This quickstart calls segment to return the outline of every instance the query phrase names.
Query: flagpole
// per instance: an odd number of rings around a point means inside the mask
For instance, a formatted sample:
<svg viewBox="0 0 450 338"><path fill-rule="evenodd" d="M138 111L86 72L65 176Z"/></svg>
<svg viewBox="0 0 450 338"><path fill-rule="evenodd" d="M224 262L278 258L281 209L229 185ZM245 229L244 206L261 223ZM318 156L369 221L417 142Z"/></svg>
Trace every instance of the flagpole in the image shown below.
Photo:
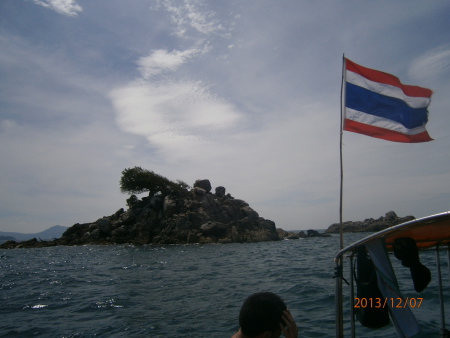
<svg viewBox="0 0 450 338"><path fill-rule="evenodd" d="M340 204L339 208L340 224L340 249L342 250L344 245L343 240L343 126L344 120L345 98L345 84L346 80L345 71L346 67L345 60L345 54L343 54L342 78L341 87L341 97L340 102L341 100L340 129Z"/></svg>
<svg viewBox="0 0 450 338"><path fill-rule="evenodd" d="M345 62L345 57L343 53L343 67L342 72L341 93L341 97L340 101L341 105L340 136L340 205L339 209L340 217L340 250L344 249L343 248L343 219L342 215L343 195L343 150L342 152L343 144L343 125L344 111L343 111L345 103L344 96L345 72L346 67ZM343 338L343 297L342 286L343 262L342 257L338 257L336 263L335 271L336 287L335 309L336 321L336 338Z"/></svg>

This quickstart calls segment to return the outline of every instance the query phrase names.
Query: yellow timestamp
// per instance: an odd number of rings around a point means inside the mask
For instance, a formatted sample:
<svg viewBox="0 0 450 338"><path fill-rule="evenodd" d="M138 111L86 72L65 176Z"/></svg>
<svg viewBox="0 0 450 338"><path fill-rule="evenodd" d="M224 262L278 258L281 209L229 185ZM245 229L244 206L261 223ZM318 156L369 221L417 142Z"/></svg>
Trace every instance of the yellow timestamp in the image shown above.
<svg viewBox="0 0 450 338"><path fill-rule="evenodd" d="M408 307L413 308L418 308L422 306L423 298L418 297L406 298L396 297L398 298L387 298L389 297L381 298L355 298L354 308L384 308L388 306L392 308L404 308Z"/></svg>

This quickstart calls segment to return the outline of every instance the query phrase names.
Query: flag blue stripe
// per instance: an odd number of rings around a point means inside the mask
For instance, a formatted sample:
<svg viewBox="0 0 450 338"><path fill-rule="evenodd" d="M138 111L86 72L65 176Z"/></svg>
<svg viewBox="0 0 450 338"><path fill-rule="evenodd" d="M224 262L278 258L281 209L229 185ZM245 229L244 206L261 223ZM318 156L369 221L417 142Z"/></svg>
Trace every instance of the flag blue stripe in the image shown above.
<svg viewBox="0 0 450 338"><path fill-rule="evenodd" d="M346 87L346 106L352 109L373 115L392 120L401 124L409 129L424 126L428 120L428 112L427 108L412 108L403 101L399 99L379 94L347 82Z"/></svg>

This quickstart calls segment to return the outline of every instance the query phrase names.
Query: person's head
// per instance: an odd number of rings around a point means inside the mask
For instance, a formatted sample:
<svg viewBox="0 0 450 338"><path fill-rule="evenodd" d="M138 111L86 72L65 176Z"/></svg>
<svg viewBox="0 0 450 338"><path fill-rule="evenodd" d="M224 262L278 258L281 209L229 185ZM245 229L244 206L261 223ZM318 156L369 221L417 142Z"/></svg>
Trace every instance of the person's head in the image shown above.
<svg viewBox="0 0 450 338"><path fill-rule="evenodd" d="M284 311L287 307L281 298L275 294L270 292L260 292L249 296L244 302L240 311L239 320L241 331L246 337L256 337L266 332L268 337L279 337L281 334L281 329L279 324L283 322L282 316Z"/></svg>

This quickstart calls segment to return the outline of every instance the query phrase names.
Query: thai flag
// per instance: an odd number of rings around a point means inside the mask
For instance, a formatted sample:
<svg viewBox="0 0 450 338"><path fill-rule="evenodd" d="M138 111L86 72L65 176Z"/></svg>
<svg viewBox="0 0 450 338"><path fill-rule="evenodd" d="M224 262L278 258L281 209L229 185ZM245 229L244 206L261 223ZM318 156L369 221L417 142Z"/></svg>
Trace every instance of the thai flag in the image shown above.
<svg viewBox="0 0 450 338"><path fill-rule="evenodd" d="M391 141L410 143L426 142L432 140L425 128L428 118L428 112L427 108L430 104L432 93L430 89L402 84L398 78L386 73L361 66L345 58L345 109L343 125L343 129L349 131Z"/></svg>

